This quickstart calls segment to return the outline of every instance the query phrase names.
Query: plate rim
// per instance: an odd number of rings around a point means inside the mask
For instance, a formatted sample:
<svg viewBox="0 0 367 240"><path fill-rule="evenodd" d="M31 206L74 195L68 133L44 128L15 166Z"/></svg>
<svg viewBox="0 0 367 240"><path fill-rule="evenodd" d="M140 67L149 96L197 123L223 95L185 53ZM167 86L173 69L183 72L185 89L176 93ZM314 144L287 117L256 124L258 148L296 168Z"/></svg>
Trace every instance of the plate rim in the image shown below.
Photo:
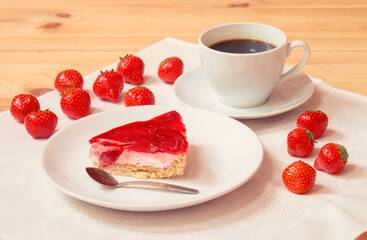
<svg viewBox="0 0 367 240"><path fill-rule="evenodd" d="M205 110L185 107L177 106L161 106L155 105L151 106L142 106L127 108L116 110L111 110L99 112L73 122L69 125L64 127L53 134L44 147L41 156L42 171L50 183L62 192L74 198L84 202L111 209L131 211L141 211L146 212L170 210L183 208L207 202L224 195L236 189L252 178L256 173L260 167L264 156L264 150L262 142L255 132L246 125L231 118L217 113ZM233 177L229 179L230 187L225 188L225 190L215 194L212 194L213 190L203 195L204 197L199 198L192 194L193 198L189 201L181 201L167 205L168 204L155 204L155 206L130 206L126 204L121 204L112 202L108 202L84 196L64 187L53 179L49 174L50 170L47 170L46 164L48 160L46 158L47 150L52 143L58 139L60 135L62 136L63 132L66 131L75 124L81 124L93 118L99 117L100 115L111 114L115 112L121 112L130 111L127 109L142 109L137 111L143 111L148 108L154 108L162 112L171 110L184 111L194 111L201 112L215 116L229 118L236 124L245 128L248 132L252 134L254 138L257 142L257 146L260 150L258 159L251 173L244 178L239 178L238 176L241 172L237 172ZM162 178L162 182L166 180Z"/></svg>
<svg viewBox="0 0 367 240"><path fill-rule="evenodd" d="M203 71L201 66L192 69L189 71L184 73L180 76L177 79L173 85L174 91L174 93L176 97L180 102L186 106L199 109L215 112L223 115L237 119L244 119L242 120L251 119L256 119L265 118L281 114L292 110L298 107L303 104L308 100L310 99L314 92L315 88L312 80L308 75L301 71L297 74L301 74L304 75L305 79L307 79L312 87L311 89L306 96L302 98L302 100L292 105L293 106L283 108L279 110L267 112L268 113L250 114L249 115L243 114L229 114L224 112L216 111L213 109L197 107L191 105L180 97L178 93L178 86L180 85L184 78L190 74L194 74L194 72L201 72ZM285 69L290 68L290 66L286 65L285 64ZM228 107L222 104L218 101L218 103L226 107ZM251 109L255 109L258 107L255 107Z"/></svg>

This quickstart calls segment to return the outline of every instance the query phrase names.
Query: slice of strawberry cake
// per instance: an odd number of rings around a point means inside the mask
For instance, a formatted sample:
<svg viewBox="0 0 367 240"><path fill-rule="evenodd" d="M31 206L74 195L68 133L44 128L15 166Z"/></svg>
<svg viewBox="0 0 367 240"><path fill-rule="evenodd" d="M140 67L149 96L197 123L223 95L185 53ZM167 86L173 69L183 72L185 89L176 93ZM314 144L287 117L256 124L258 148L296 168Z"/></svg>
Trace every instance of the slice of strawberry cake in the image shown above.
<svg viewBox="0 0 367 240"><path fill-rule="evenodd" d="M105 170L114 175L122 175L145 179L150 178L169 178L184 174L185 170L187 156L188 146L186 135L186 129L181 116L177 111L170 111L146 121L139 121L120 126L98 135L89 140L91 146L89 155L97 167Z"/></svg>

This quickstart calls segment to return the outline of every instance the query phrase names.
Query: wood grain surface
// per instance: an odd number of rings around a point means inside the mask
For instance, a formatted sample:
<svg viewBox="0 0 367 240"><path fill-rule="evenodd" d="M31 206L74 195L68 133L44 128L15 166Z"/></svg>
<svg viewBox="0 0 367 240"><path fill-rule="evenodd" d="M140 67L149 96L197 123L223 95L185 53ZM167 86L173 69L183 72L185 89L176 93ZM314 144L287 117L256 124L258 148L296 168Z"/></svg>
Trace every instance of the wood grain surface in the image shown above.
<svg viewBox="0 0 367 240"><path fill-rule="evenodd" d="M75 68L85 75L111 63L117 61L118 57L127 53L134 53L168 36L195 43L200 33L204 30L215 25L233 22L257 22L272 25L281 29L288 35L289 41L299 39L306 41L310 46L312 53L311 59L303 71L308 75L323 79L327 83L337 88L343 89L367 96L367 2L363 0L326 0L322 1L284 0L250 0L240 1L222 0L188 1L166 0L153 1L143 0L112 0L108 1L98 0L41 0L37 1L19 0L1 0L0 17L0 112L9 109L11 98L20 93L30 93L39 95L53 88L53 81L58 72L67 68ZM303 54L302 50L297 50L286 62L291 65L297 62Z"/></svg>
<svg viewBox="0 0 367 240"><path fill-rule="evenodd" d="M52 89L55 76L64 69L73 68L86 75L118 60L119 56L136 52L166 37L172 37L196 43L199 35L203 30L216 25L233 22L257 22L272 25L281 29L288 35L289 41L298 39L306 41L310 46L312 53L310 61L303 70L308 75L322 79L330 85L367 96L367 1L363 0L310 0L306 1L302 0L206 0L202 1L192 0L132 0L92 0L40 0L36 1L22 0L0 0L0 111L8 110L12 98L19 93L31 93L38 96ZM302 50L297 50L286 62L291 65L297 62L303 55ZM366 233L357 239L367 239Z"/></svg>

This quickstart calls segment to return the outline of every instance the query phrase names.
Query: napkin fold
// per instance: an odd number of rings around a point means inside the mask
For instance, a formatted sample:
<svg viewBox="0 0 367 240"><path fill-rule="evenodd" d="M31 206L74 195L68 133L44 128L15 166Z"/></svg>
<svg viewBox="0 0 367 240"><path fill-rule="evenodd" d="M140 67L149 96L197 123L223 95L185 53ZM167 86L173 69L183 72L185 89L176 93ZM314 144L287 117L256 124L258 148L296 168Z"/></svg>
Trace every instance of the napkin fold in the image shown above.
<svg viewBox="0 0 367 240"><path fill-rule="evenodd" d="M367 229L367 194L365 190L367 182L367 132L365 126L367 115L367 97L334 88L326 84L320 79L312 78L315 88L313 96L305 103L292 111L271 117L240 121L252 129L258 135L264 146L264 158L259 170L250 180L235 190L214 200L198 205L181 209L158 212L134 212L113 210L93 205L73 198L61 192L52 185L42 172L41 155L47 140L36 140L27 134L23 124L16 122L7 110L0 114L0 240L35 239L39 240L46 239L60 240L73 239L173 239L338 239L354 239ZM350 158L346 167L340 174L332 175L317 170L316 184L306 195L297 195L290 192L284 187L281 178L282 171L291 163L299 159L288 155L286 141L287 133L295 128L298 115L308 109L321 109L329 116L329 126L324 135L319 139L311 156L301 159L312 165L321 147L328 142L336 142L345 146L349 152ZM197 45L171 38L167 38L137 53L145 63L145 85L156 94L156 105L182 105L175 97L172 86L159 80L156 71L161 60L170 56L179 56L185 64L185 73L201 65ZM56 113L59 118L58 130L71 124L75 121L66 117L59 108L59 95L55 90L38 98L42 108L48 108ZM97 112L124 108L121 98L117 103L102 101L92 94L92 114ZM85 77L85 88L92 93L92 85L98 74L99 70ZM126 83L124 92L133 86ZM116 66L115 62L105 69Z"/></svg>

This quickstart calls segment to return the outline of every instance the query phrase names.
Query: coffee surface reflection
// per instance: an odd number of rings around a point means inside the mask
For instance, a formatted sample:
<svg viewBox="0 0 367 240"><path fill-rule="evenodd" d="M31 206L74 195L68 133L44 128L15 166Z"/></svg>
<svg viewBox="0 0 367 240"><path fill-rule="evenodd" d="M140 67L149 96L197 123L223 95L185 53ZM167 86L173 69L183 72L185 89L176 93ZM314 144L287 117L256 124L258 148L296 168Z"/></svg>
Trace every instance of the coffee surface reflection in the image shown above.
<svg viewBox="0 0 367 240"><path fill-rule="evenodd" d="M250 39L231 39L229 40L221 41L213 44L208 47L212 49L219 51L228 53L232 53L245 54L262 52L270 50L276 47L272 44L263 41Z"/></svg>

